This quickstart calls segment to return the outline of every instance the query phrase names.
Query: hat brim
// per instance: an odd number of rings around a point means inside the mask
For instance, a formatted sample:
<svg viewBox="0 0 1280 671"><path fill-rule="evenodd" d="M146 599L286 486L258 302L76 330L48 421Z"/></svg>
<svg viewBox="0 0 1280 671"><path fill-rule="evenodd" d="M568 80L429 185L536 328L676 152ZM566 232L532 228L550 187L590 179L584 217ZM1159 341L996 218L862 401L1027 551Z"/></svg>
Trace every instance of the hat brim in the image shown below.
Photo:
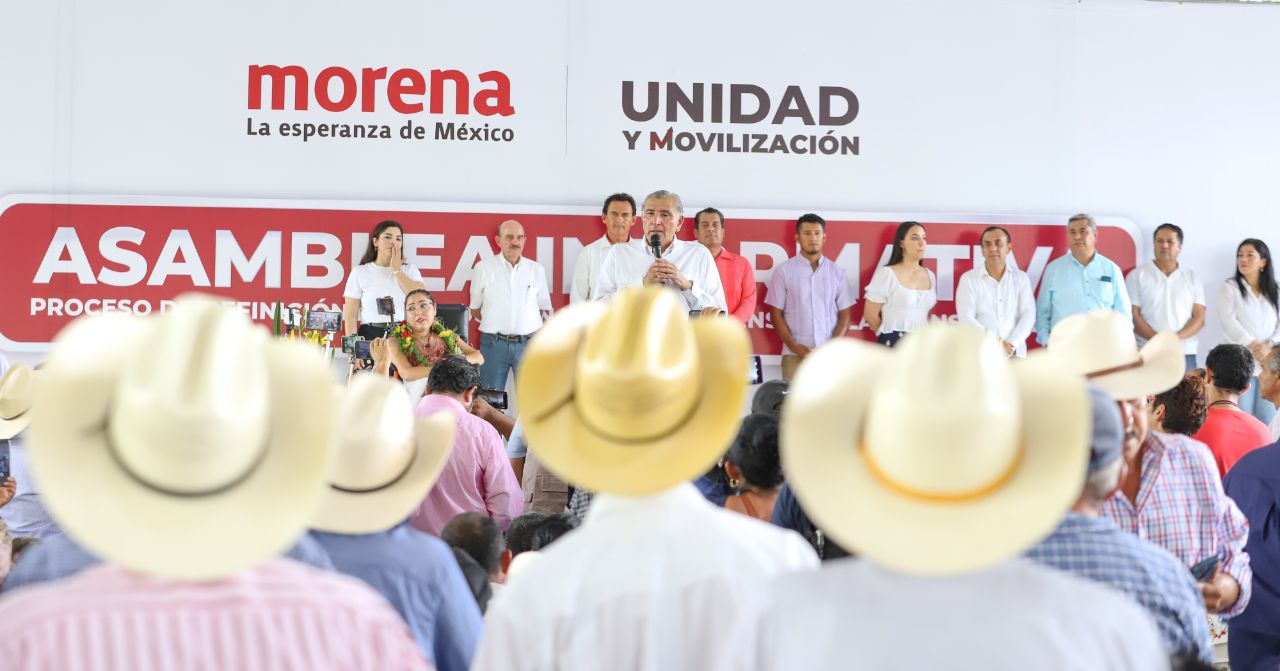
<svg viewBox="0 0 1280 671"><path fill-rule="evenodd" d="M792 383L781 426L783 467L801 505L817 527L846 548L894 570L915 574L959 574L991 565L1017 555L1050 532L1080 494L1086 470L1090 419L1084 387L1076 377L1045 356L1033 356L1012 365L1021 406L1023 455L1010 477L993 492L964 502L941 502L912 497L888 486L874 475L860 452L869 399L880 375L893 375L891 350L848 340L830 342L806 358ZM910 418L903 417L903 430L911 430ZM946 442L946 435L923 438Z"/></svg>
<svg viewBox="0 0 1280 671"><path fill-rule="evenodd" d="M17 417L10 419L6 419L0 418L0 440L6 440L12 438L20 433L29 426L31 413L29 409L28 411Z"/></svg>
<svg viewBox="0 0 1280 671"><path fill-rule="evenodd" d="M116 384L128 366L166 364L147 360L138 345L149 324L136 318L106 315L76 321L60 334L41 381L32 413L30 457L47 507L66 532L93 554L131 569L157 576L196 580L227 576L285 552L305 531L324 493L332 455L330 425L332 402L330 373L313 347L273 340L263 348L269 383L270 423L264 457L240 483L218 494L196 497L173 496L147 487L126 473L109 452L106 425Z"/></svg>
<svg viewBox="0 0 1280 671"><path fill-rule="evenodd" d="M1139 353L1143 365L1138 367L1106 375L1088 378L1114 398L1120 400L1138 399L1164 392L1176 386L1186 374L1184 354L1181 341L1173 331L1159 333L1148 341Z"/></svg>
<svg viewBox="0 0 1280 671"><path fill-rule="evenodd" d="M313 528L323 531L347 534L372 533L389 529L406 520L421 503L440 475L451 453L456 421L450 412L438 412L426 418L416 419L414 429L415 455L407 471L391 485L373 492L356 493L339 490L330 485L312 524Z"/></svg>
<svg viewBox="0 0 1280 671"><path fill-rule="evenodd" d="M638 496L653 494L701 476L727 451L740 423L746 388L749 341L742 326L729 320L699 319L691 321L701 373L691 384L699 384L696 403L682 423L664 436L639 443L623 441L592 429L581 418L576 405L591 400L572 397L547 412L522 415L523 428L531 450L536 453L540 463L563 480L593 492ZM517 383L518 399L544 397L564 389L566 379L573 380L577 350L590 320L585 318L550 322L531 342L525 354Z"/></svg>

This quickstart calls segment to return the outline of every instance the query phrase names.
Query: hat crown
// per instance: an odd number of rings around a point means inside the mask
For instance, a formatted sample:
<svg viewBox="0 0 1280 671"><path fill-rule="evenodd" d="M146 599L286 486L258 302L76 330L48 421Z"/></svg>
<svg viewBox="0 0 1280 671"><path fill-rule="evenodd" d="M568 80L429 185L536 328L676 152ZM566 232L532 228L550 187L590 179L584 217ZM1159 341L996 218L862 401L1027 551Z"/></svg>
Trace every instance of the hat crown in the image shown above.
<svg viewBox="0 0 1280 671"><path fill-rule="evenodd" d="M414 432L412 406L403 388L387 378L374 375L356 375L339 405L337 415L337 459L330 483L348 490L368 490L393 482L407 470L415 455Z"/></svg>
<svg viewBox="0 0 1280 671"><path fill-rule="evenodd" d="M1068 368L1085 376L1103 371L1108 371L1136 364L1141 360L1130 321L1114 310L1096 310L1066 317L1056 325L1050 335L1048 352Z"/></svg>
<svg viewBox="0 0 1280 671"><path fill-rule="evenodd" d="M269 432L269 386L265 355L266 335L241 313L225 309L211 298L193 297L181 302L179 309L158 317L156 327L145 332L140 350L150 356L148 363L128 367L117 383L108 421L110 444L120 462L131 473L153 487L185 494L209 492L231 484L248 472L265 453Z"/></svg>
<svg viewBox="0 0 1280 671"><path fill-rule="evenodd" d="M693 330L682 304L673 291L622 291L594 328L589 330L579 354L575 399L590 399L590 403L579 403L578 408L585 421L608 434L639 440L664 435L688 419L687 415L696 404L700 390L701 369Z"/></svg>
<svg viewBox="0 0 1280 671"><path fill-rule="evenodd" d="M10 420L22 415L29 410L34 397L35 375L29 367L23 364L14 364L0 380L0 419Z"/></svg>
<svg viewBox="0 0 1280 671"><path fill-rule="evenodd" d="M1020 418L1018 388L1000 346L976 329L930 325L906 337L898 348L898 370L886 373L877 382L878 391L870 398L863 450L874 468L893 485L929 496L963 496L996 484L1016 466L1020 444ZM902 430L907 423L913 430Z"/></svg>

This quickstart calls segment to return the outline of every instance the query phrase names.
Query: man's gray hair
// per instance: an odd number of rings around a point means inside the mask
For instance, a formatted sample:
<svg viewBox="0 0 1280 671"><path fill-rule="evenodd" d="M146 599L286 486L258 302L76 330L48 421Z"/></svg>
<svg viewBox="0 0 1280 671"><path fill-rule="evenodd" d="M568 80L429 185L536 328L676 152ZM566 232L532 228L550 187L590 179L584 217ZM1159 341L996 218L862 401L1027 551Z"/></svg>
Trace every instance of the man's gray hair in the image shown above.
<svg viewBox="0 0 1280 671"><path fill-rule="evenodd" d="M1113 464L1103 467L1089 474L1086 478L1083 490L1085 497L1089 500L1099 504L1105 501L1116 489L1118 485L1123 459L1117 459Z"/></svg>
<svg viewBox="0 0 1280 671"><path fill-rule="evenodd" d="M1265 359L1263 364L1269 373L1274 374L1280 374L1280 347L1272 349L1269 355Z"/></svg>
<svg viewBox="0 0 1280 671"><path fill-rule="evenodd" d="M1085 213L1077 213L1069 218L1067 223L1069 227L1074 221L1082 220L1086 221L1092 230L1096 233L1097 227L1096 222L1092 216Z"/></svg>
<svg viewBox="0 0 1280 671"><path fill-rule="evenodd" d="M656 199L669 199L673 201L675 213L679 218L684 219L682 199L676 194L670 191L661 189L647 195L642 202L642 212L648 201Z"/></svg>

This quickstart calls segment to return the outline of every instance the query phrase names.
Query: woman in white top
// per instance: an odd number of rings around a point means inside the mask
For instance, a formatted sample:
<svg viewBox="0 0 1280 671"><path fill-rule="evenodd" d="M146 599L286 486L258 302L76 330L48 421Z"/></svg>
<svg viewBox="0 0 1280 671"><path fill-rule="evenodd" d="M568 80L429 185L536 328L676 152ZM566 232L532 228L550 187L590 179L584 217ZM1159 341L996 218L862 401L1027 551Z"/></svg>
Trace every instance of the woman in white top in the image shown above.
<svg viewBox="0 0 1280 671"><path fill-rule="evenodd" d="M427 392L429 374L434 364L449 356L464 356L468 362L477 365L483 364L484 356L446 327L437 317L436 303L432 294L424 289L414 289L408 293L404 305L405 323L394 325L386 337L374 339L370 347L375 373L394 376L401 380L415 405Z"/></svg>
<svg viewBox="0 0 1280 671"><path fill-rule="evenodd" d="M1225 282L1220 292L1219 313L1223 335L1227 342L1248 346L1257 362L1263 361L1280 339L1280 296L1268 246L1263 241L1256 239L1245 239L1237 248L1237 273ZM1259 397L1259 382L1256 369L1250 388L1239 400L1240 409L1250 414L1269 425L1276 412L1275 405Z"/></svg>
<svg viewBox="0 0 1280 671"><path fill-rule="evenodd" d="M368 247L359 265L353 268L344 289L344 335L358 334L369 340L383 336L393 324L405 320L403 305L407 292L425 287L418 269L403 262L403 229L397 221L387 220L379 223L372 231ZM382 310L378 300L382 299Z"/></svg>
<svg viewBox="0 0 1280 671"><path fill-rule="evenodd" d="M925 228L917 222L907 221L899 225L895 233L893 247L888 263L876 271L865 291L864 317L877 337L877 342L893 348L902 336L927 324L929 312L936 303L936 279L934 273L921 265L927 246Z"/></svg>

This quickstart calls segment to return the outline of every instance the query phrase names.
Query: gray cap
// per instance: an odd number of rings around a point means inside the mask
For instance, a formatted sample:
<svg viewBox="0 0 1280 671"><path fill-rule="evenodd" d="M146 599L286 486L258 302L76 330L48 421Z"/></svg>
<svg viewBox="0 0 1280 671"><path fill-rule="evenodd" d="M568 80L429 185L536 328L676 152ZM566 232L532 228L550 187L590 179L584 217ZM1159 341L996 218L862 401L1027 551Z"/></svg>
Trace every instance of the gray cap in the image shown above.
<svg viewBox="0 0 1280 671"><path fill-rule="evenodd" d="M760 385L756 392L752 402L752 414L765 414L777 419L780 414L780 408L785 399L788 387L788 382L784 380L770 380Z"/></svg>
<svg viewBox="0 0 1280 671"><path fill-rule="evenodd" d="M1096 385L1088 383L1087 388L1090 399L1092 424L1088 473L1092 474L1100 469L1111 465L1121 458L1125 432L1122 418L1115 399Z"/></svg>

